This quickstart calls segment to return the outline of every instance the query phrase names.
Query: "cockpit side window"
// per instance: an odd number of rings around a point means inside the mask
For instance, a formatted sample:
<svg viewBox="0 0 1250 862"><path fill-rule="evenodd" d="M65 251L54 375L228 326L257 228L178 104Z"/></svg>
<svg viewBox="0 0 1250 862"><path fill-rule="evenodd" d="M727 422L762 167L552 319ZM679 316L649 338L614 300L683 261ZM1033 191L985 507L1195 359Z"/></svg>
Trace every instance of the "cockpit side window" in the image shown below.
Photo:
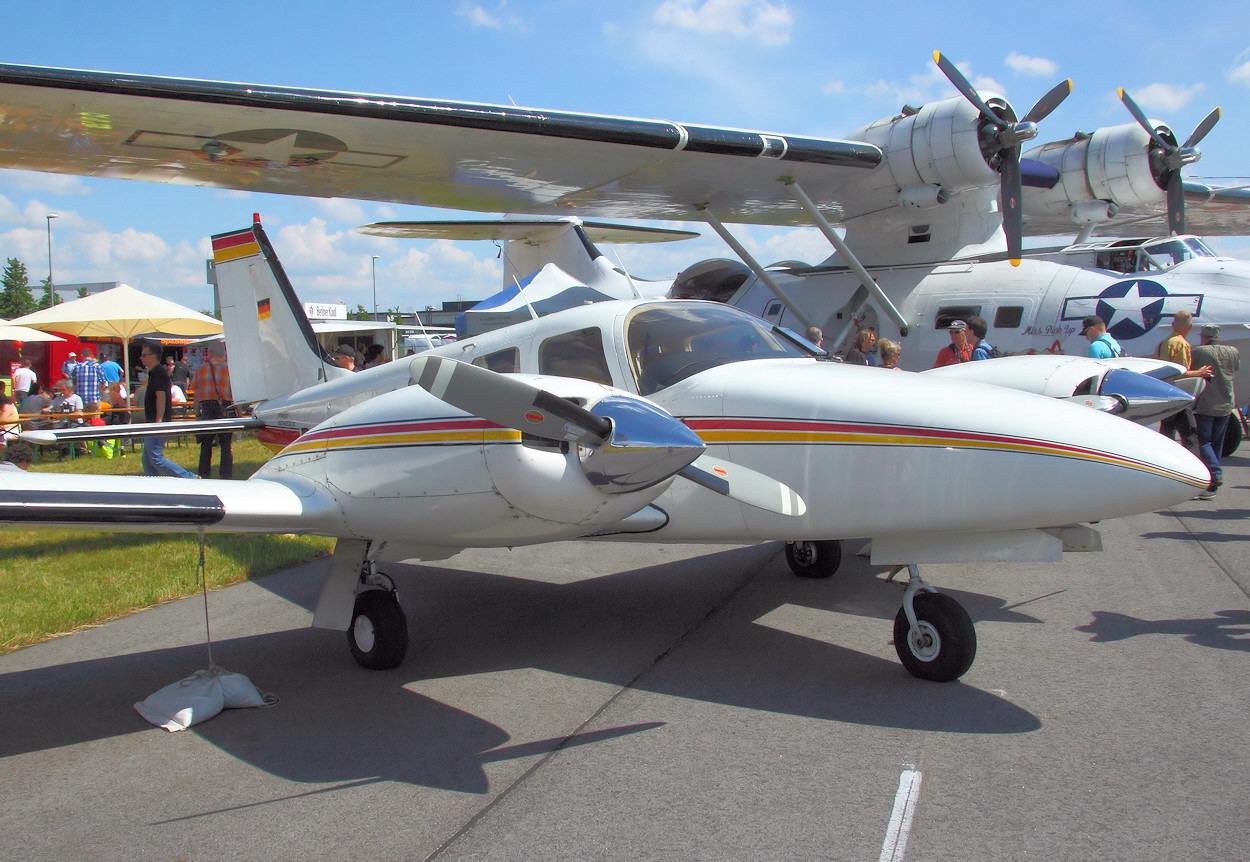
<svg viewBox="0 0 1250 862"><path fill-rule="evenodd" d="M582 329L550 337L544 340L539 349L539 373L583 379L604 384L612 384L611 374L604 354L602 332L596 326Z"/></svg>
<svg viewBox="0 0 1250 862"><path fill-rule="evenodd" d="M797 342L787 338L765 322L735 308L713 305L657 305L638 307L626 323L627 341L631 365L641 394L647 395L672 385L703 370L729 363L766 358L816 356Z"/></svg>

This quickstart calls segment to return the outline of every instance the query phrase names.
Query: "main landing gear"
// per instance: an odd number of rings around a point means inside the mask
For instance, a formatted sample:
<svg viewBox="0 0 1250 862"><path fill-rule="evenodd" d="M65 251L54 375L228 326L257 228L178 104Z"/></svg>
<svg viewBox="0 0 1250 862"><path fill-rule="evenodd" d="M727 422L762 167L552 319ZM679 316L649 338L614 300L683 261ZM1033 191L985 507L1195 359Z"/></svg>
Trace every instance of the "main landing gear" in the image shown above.
<svg viewBox="0 0 1250 862"><path fill-rule="evenodd" d="M904 593L903 603L894 620L894 645L902 664L913 676L937 682L948 682L960 678L970 667L976 655L976 633L971 618L961 605L949 596L938 592L921 578L916 565L908 565L909 581Z"/></svg>
<svg viewBox="0 0 1250 862"><path fill-rule="evenodd" d="M794 573L800 577L813 578L827 578L833 575L840 566L842 555L841 542L837 540L821 540L817 541L793 541L785 543L785 553L787 562Z"/></svg>
<svg viewBox="0 0 1250 862"><path fill-rule="evenodd" d="M894 640L896 651L904 667L914 676L931 681L946 682L956 680L970 669L976 654L976 632L970 617L961 605L948 595L940 593L921 578L916 564L896 567L886 579L891 581L905 567L910 575L902 603L894 622ZM788 565L797 576L809 578L829 578L839 569L842 556L841 542L836 540L799 540L785 543L785 554Z"/></svg>
<svg viewBox="0 0 1250 862"><path fill-rule="evenodd" d="M354 659L363 667L377 670L394 668L403 661L408 647L409 637L406 617L398 601L394 583L390 577L377 571L375 562L367 561L361 567L359 589L356 595L350 624L347 630L347 640Z"/></svg>

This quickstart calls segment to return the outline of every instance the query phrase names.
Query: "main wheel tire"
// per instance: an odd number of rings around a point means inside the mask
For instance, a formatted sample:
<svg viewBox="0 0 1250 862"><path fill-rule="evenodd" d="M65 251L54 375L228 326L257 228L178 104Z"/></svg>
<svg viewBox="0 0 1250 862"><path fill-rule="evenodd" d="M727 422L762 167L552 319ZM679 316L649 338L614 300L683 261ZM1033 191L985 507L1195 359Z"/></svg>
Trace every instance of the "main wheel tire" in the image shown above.
<svg viewBox="0 0 1250 862"><path fill-rule="evenodd" d="M922 592L915 596L913 603L919 630L913 632L902 607L897 613L894 625L895 648L904 667L914 676L931 681L946 682L956 680L970 668L976 655L976 632L970 617L959 603L945 594Z"/></svg>
<svg viewBox="0 0 1250 862"><path fill-rule="evenodd" d="M1220 455L1221 459L1229 457L1236 452L1243 438L1243 429L1240 420L1240 414L1235 412L1229 417Z"/></svg>
<svg viewBox="0 0 1250 862"><path fill-rule="evenodd" d="M809 578L827 578L833 575L840 566L842 555L841 542L837 540L823 540L819 541L802 541L786 542L785 551L787 563L797 576Z"/></svg>
<svg viewBox="0 0 1250 862"><path fill-rule="evenodd" d="M389 669L398 666L404 659L408 645L408 631L406 617L393 592L375 589L362 592L356 596L352 621L347 633L350 650L357 663L368 669Z"/></svg>

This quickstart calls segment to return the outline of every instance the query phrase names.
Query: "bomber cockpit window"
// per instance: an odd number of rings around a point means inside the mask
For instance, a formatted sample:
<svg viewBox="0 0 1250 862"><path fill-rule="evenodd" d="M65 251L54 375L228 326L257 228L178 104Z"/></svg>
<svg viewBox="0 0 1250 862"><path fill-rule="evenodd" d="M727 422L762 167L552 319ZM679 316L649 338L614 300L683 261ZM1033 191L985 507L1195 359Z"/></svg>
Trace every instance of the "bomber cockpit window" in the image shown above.
<svg viewBox="0 0 1250 862"><path fill-rule="evenodd" d="M1202 257L1215 257L1214 252L1197 237L1173 237L1169 239L1148 243L1143 247L1143 254L1150 265L1148 268L1167 269L1186 260Z"/></svg>
<svg viewBox="0 0 1250 862"><path fill-rule="evenodd" d="M601 330L595 326L553 336L544 340L539 349L539 373L582 379L605 384L612 384L611 374L605 357Z"/></svg>
<svg viewBox="0 0 1250 862"><path fill-rule="evenodd" d="M633 311L626 325L627 341L631 365L641 394L647 395L672 385L700 371L729 363L767 358L796 357L813 357L817 355L784 335L758 318L731 307L712 305L644 305Z"/></svg>

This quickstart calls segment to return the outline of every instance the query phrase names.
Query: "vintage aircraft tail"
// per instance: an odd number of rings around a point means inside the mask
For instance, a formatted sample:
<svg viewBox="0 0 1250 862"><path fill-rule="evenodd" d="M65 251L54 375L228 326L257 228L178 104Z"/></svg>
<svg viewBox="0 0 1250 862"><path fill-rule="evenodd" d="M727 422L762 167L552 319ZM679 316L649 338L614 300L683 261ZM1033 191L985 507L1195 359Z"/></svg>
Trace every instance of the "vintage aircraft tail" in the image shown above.
<svg viewBox="0 0 1250 862"><path fill-rule="evenodd" d="M401 238L504 241L502 291L479 304L491 313L493 323L485 324L481 321L458 333L462 336L479 334L504 323L495 310L543 272L557 268L564 281L580 287L563 298L545 296L545 307L535 309L539 315L585 303L586 287L603 299L625 299L639 297L663 297L671 282L655 282L637 279L611 263L595 243L647 243L675 241L700 236L695 232L602 222L587 222L575 217L560 218L409 222L385 222L361 226L358 231L369 235Z"/></svg>
<svg viewBox="0 0 1250 862"><path fill-rule="evenodd" d="M330 364L293 289L257 217L250 228L212 236L214 268L230 368L233 397L236 403L251 403L288 395L339 374L341 370Z"/></svg>

